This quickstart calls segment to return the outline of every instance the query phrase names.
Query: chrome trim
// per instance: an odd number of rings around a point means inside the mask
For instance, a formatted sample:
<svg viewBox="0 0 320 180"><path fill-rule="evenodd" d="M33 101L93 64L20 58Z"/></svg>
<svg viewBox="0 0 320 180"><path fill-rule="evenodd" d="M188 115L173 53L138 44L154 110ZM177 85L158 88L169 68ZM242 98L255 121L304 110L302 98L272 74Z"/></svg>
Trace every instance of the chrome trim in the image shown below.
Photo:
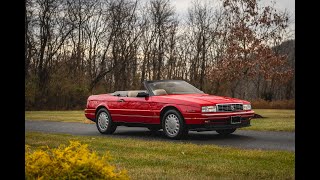
<svg viewBox="0 0 320 180"><path fill-rule="evenodd" d="M231 104L244 104L242 103L222 103L218 104L215 105L218 105Z"/></svg>
<svg viewBox="0 0 320 180"><path fill-rule="evenodd" d="M129 115L115 114L111 114L111 116L122 116L135 117L151 118L160 118L160 116L149 116L135 115Z"/></svg>
<svg viewBox="0 0 320 180"><path fill-rule="evenodd" d="M209 119L206 117L204 118L183 118L186 120L190 120L203 119Z"/></svg>
<svg viewBox="0 0 320 180"><path fill-rule="evenodd" d="M152 110L146 110L132 109L110 109L110 111L115 111L119 110L124 111L144 111L149 112Z"/></svg>
<svg viewBox="0 0 320 180"><path fill-rule="evenodd" d="M236 112L243 111L243 103L222 103L214 105L216 106L216 112ZM219 111L219 108L217 107L222 106L227 106L228 105L242 105L242 109L238 110L233 110L235 109L232 110L231 108L231 111L227 111L223 110L224 111Z"/></svg>
<svg viewBox="0 0 320 180"><path fill-rule="evenodd" d="M234 112L218 113L220 112L212 114L201 114L204 116L220 116L227 115L225 116L231 115L246 114L252 114L255 112L253 111L249 111L241 112L238 111Z"/></svg>

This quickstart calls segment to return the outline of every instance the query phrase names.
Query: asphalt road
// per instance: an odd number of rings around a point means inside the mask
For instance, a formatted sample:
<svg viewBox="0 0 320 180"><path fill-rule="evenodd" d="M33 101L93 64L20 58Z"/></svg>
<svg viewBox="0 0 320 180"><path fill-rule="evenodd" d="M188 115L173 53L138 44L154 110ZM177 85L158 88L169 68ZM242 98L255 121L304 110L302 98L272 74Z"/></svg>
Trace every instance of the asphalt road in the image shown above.
<svg viewBox="0 0 320 180"><path fill-rule="evenodd" d="M232 134L225 137L221 136L214 131L198 132L190 132L187 138L183 140L170 140L166 138L162 133L162 131L155 133L150 132L147 128L131 127L126 127L122 126L118 127L114 134L110 135L103 135L99 133L97 129L95 124L73 123L60 122L38 121L29 121L25 120L25 128L26 132L31 131L45 132L56 133L62 133L75 135L96 136L110 136L118 138L131 138L151 140L155 140L170 141L180 143L209 144L244 148L253 149L283 150L295 152L295 132L277 132L269 131L265 132L259 131L251 131L237 130Z"/></svg>

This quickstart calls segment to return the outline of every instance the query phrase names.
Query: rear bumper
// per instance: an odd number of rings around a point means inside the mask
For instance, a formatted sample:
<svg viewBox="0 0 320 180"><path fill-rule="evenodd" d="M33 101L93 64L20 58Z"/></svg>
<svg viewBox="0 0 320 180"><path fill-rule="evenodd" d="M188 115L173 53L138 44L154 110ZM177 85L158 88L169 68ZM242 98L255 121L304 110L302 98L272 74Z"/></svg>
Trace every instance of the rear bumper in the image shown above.
<svg viewBox="0 0 320 180"><path fill-rule="evenodd" d="M86 118L91 119L89 120L95 121L95 109L86 109L84 110Z"/></svg>
<svg viewBox="0 0 320 180"><path fill-rule="evenodd" d="M190 113L184 114L184 118L187 126L190 130L197 130L201 131L208 130L229 129L234 128L238 128L250 126L250 121L254 115L254 111L250 110L251 111L233 112L228 112L206 113ZM239 116L241 120L241 123L237 124L231 124L231 117L234 116Z"/></svg>

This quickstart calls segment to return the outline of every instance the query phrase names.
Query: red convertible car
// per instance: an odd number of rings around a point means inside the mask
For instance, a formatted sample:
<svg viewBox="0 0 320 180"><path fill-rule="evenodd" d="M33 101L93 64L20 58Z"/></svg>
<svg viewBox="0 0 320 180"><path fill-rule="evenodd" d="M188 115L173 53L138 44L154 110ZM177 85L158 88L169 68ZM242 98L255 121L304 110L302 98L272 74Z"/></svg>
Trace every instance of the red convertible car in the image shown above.
<svg viewBox="0 0 320 180"><path fill-rule="evenodd" d="M220 134L225 135L233 133L238 128L250 126L250 120L254 115L254 111L252 111L250 102L234 98L210 95L205 93L188 83L182 80L160 80L156 81L144 81L145 90L117 91L113 93L96 95L89 96L85 111L85 116L96 123L97 128L101 134L111 134L116 130L117 126L131 126L146 127L152 131L156 131L163 129L164 134L169 138L178 139L184 136L190 131L209 131L214 130Z"/></svg>

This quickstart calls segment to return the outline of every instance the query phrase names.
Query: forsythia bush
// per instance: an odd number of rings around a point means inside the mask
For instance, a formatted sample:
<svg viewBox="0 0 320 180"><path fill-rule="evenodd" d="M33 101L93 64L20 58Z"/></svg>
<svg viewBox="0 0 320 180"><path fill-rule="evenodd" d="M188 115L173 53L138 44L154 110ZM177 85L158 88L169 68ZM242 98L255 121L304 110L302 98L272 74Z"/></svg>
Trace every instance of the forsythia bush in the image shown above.
<svg viewBox="0 0 320 180"><path fill-rule="evenodd" d="M82 144L77 141L70 141L70 145L68 146L61 145L57 148L53 149L48 148L45 150L40 149L33 151L26 145L25 162L26 179L94 179L109 179L116 180L129 179L129 178L125 170L117 172L115 171L115 167L108 163L111 157L108 152L101 158L94 152L90 152L87 144Z"/></svg>

